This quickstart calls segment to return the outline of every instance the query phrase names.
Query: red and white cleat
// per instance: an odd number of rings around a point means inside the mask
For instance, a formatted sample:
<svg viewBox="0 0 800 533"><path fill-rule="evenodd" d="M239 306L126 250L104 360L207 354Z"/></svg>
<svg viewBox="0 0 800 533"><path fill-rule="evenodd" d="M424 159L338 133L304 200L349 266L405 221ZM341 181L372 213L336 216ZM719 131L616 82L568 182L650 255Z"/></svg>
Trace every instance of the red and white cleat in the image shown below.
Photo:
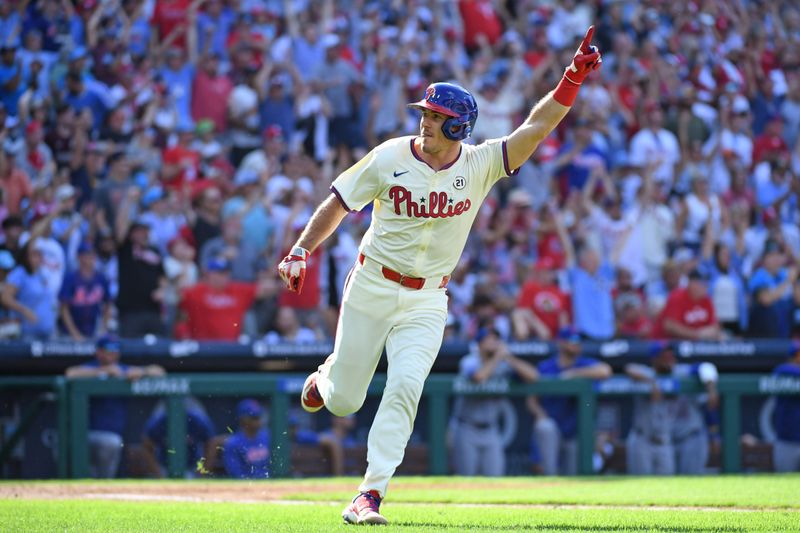
<svg viewBox="0 0 800 533"><path fill-rule="evenodd" d="M377 491L372 490L367 492L363 492L356 496L351 504L343 510L342 517L346 523L359 525L363 524L376 525L384 525L388 524L388 520L380 514L379 510L381 499Z"/></svg>
<svg viewBox="0 0 800 533"><path fill-rule="evenodd" d="M301 405L304 410L311 413L319 411L324 406L324 402L318 390L316 382L318 373L314 372L308 376L304 384L301 395Z"/></svg>

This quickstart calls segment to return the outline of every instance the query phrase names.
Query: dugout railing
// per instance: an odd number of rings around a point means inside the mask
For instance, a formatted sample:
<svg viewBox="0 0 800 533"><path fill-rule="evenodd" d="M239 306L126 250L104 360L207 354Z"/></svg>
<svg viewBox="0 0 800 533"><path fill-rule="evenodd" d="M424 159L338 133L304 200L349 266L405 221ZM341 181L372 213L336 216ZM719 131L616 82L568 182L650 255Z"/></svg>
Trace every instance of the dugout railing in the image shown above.
<svg viewBox="0 0 800 533"><path fill-rule="evenodd" d="M162 397L166 400L167 422L167 474L174 478L183 477L186 465L185 446L186 422L184 398L190 394L199 398L251 396L268 399L273 477L287 477L290 473L291 442L289 435L289 407L297 399L306 375L288 374L250 374L175 374L160 378L147 378L135 382L113 379L85 379L0 377L0 391L23 387L37 386L51 391L57 404L59 440L58 477L84 478L89 476L89 454L87 442L90 399L95 396ZM430 474L441 475L448 474L448 455L446 444L450 399L458 395L560 395L576 397L578 410L579 472L584 475L591 475L595 411L598 398L651 393L649 384L635 382L625 377L614 377L605 381L543 379L537 383L523 384L506 380L492 380L478 385L455 376L431 375L425 383L422 404L427 411L427 435ZM740 468L741 397L747 395L800 394L800 379L760 375L725 375L720 377L718 388L721 399L722 467L724 472L738 472ZM696 380L661 379L658 384L663 392L678 394L702 393L702 385ZM369 387L369 395L381 395L385 384L385 376L377 375Z"/></svg>
<svg viewBox="0 0 800 533"><path fill-rule="evenodd" d="M42 412L48 403L55 403L57 410L57 431L59 436L58 445L57 478L69 478L69 427L70 413L68 412L69 400L67 391L68 381L62 376L45 377L41 376L0 376L0 394L19 391L36 392L37 395L33 401L24 403L21 407L21 414L14 430L4 437L0 447L0 468L7 461L33 422Z"/></svg>

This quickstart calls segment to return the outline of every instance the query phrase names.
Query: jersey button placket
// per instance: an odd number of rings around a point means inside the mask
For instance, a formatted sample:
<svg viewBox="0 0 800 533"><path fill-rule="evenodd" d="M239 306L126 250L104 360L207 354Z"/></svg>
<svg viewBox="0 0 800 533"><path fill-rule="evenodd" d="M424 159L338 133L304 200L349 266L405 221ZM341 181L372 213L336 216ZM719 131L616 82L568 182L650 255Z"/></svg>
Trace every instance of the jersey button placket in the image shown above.
<svg viewBox="0 0 800 533"><path fill-rule="evenodd" d="M432 218L429 218L423 228L415 264L417 271L424 272L427 265L425 263L425 255L431 240L433 228L433 222ZM431 194L435 189L439 181L435 175L434 175L429 182L426 195L426 201L430 201ZM431 205L427 205L429 217L431 213Z"/></svg>

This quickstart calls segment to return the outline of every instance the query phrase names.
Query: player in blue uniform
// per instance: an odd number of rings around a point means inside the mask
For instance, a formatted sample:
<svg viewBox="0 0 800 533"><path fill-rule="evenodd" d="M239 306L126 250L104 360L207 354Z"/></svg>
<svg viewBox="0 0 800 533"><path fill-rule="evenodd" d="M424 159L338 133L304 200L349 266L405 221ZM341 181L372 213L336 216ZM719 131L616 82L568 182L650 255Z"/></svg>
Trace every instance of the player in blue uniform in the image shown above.
<svg viewBox="0 0 800 533"><path fill-rule="evenodd" d="M773 450L774 467L776 472L793 472L800 471L800 396L781 395L777 397L773 414L773 424L777 437ZM776 367L773 373L776 376L794 378L800 380L800 343L794 343L792 349L792 355L789 361Z"/></svg>
<svg viewBox="0 0 800 533"><path fill-rule="evenodd" d="M128 401L120 397L98 396L90 399L90 411L88 440L90 453L90 470L92 477L103 478L115 478L121 456L123 444L123 435L127 423ZM120 354L120 342L114 335L104 335L96 341L95 360L68 368L65 375L69 379L92 378L104 379L111 378L134 380L144 377L164 376L165 370L156 364L142 367L125 365L119 362Z"/></svg>
<svg viewBox="0 0 800 533"><path fill-rule="evenodd" d="M211 454L212 450L208 449L211 439L215 433L213 424L202 405L196 400L192 398L185 398L186 417L186 425L187 430L186 441L187 450L186 457L186 477L192 477L197 470L197 465ZM166 471L168 449L167 436L167 415L164 402L160 402L145 425L143 447L150 464L148 465L153 475L163 477Z"/></svg>
<svg viewBox="0 0 800 533"><path fill-rule="evenodd" d="M528 407L536 419L534 426L534 439L542 461L542 470L545 475L577 475L578 452L577 441L577 411L575 398L563 396L539 397L528 397ZM554 377L562 379L586 378L591 379L605 379L611 376L612 370L609 365L594 358L581 356L580 336L575 328L567 327L560 330L558 336L558 354L539 363L538 370L541 377Z"/></svg>
<svg viewBox="0 0 800 533"><path fill-rule="evenodd" d="M263 411L259 403L253 399L243 399L237 406L239 429L226 440L223 449L223 461L227 474L234 478L269 478L270 467L270 436L268 430L263 427Z"/></svg>
<svg viewBox="0 0 800 533"><path fill-rule="evenodd" d="M718 439L718 412L719 398L716 387L718 372L713 363L677 364L671 344L664 342L654 342L650 350L650 366L632 363L625 367L626 374L633 379L651 384L653 392L648 396L638 396L634 399L633 422L627 441L627 469L629 474L640 475L698 475L705 472L710 450L709 439ZM658 379L683 379L698 378L706 391L702 394L672 394L664 392L659 388Z"/></svg>

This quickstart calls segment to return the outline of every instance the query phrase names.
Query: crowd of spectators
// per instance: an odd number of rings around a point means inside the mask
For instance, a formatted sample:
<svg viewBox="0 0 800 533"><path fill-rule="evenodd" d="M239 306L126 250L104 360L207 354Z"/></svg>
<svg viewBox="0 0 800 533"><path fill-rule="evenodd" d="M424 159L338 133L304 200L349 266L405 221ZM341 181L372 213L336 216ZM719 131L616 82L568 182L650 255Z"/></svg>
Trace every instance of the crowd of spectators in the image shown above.
<svg viewBox="0 0 800 533"><path fill-rule="evenodd" d="M788 337L800 331L800 284L797 279L800 248L800 7L788 0L694 0L687 3L654 1L436 0L0 0L0 285L0 333L7 339L91 338L110 330L128 338L149 334L179 338L313 342L333 336L342 286L368 222L370 210L348 217L336 235L311 256L303 294L285 292L274 267L302 229L333 178L383 139L417 132L419 119L404 104L419 99L430 81L455 80L474 92L480 112L473 136L475 142L508 134L542 95L554 86L585 29L594 22L604 67L588 78L571 113L514 177L499 182L481 209L465 253L451 280L448 338L473 339L479 327L490 323L505 339L551 339L562 326L573 325L583 338L672 338Z"/></svg>

